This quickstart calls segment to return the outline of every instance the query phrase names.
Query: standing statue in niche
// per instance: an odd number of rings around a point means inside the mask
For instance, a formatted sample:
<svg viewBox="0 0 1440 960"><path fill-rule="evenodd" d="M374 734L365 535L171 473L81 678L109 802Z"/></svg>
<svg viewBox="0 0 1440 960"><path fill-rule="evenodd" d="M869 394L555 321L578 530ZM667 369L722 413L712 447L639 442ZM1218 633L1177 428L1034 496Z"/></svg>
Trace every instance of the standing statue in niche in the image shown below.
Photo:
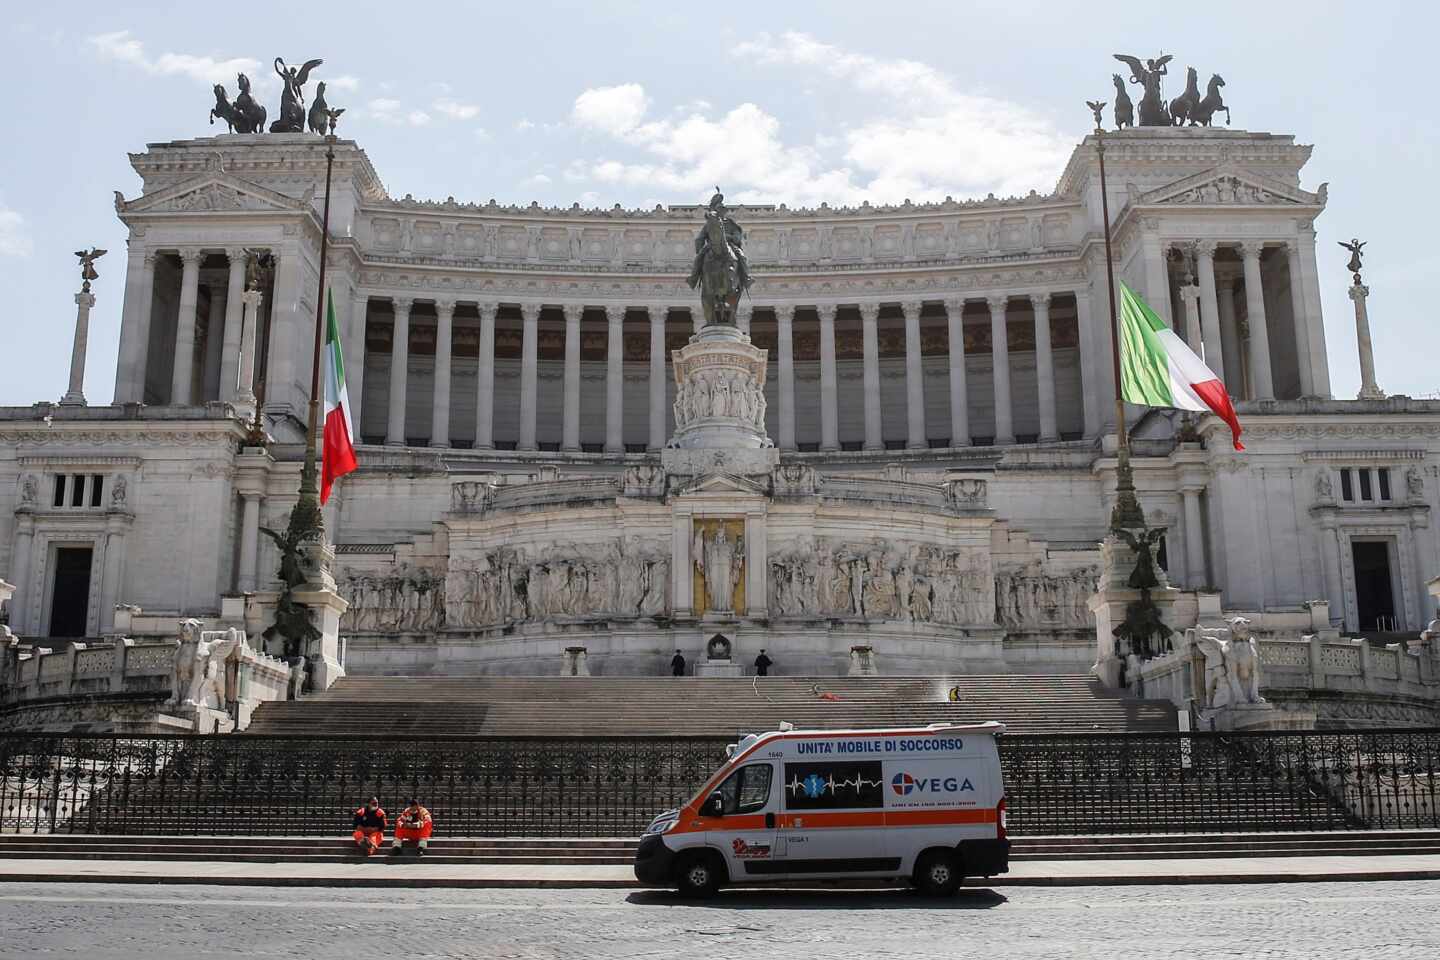
<svg viewBox="0 0 1440 960"><path fill-rule="evenodd" d="M735 309L741 295L749 289L752 283L747 255L744 249L744 231L726 209L723 195L717 187L705 213L705 223L695 240L695 258L687 282L691 289L700 288L705 325L720 324L735 325Z"/></svg>
<svg viewBox="0 0 1440 960"><path fill-rule="evenodd" d="M307 61L299 68L287 67L282 58L277 57L274 61L274 68L282 83L280 115L270 126L270 133L304 133L306 122L305 100L303 88L308 79L311 70L323 63L322 59L314 59Z"/></svg>
<svg viewBox="0 0 1440 960"><path fill-rule="evenodd" d="M704 579L709 611L714 612L732 612L733 598L735 588L738 584L744 561L744 536L737 536L732 540L723 525L707 538L703 529L696 531L692 546L692 559Z"/></svg>
<svg viewBox="0 0 1440 960"><path fill-rule="evenodd" d="M1139 58L1115 53L1114 58L1124 63L1131 68L1130 82L1142 86L1144 94L1139 104L1139 122L1141 126L1172 126L1172 118L1163 98L1161 83L1167 72L1166 66L1173 58L1170 54L1142 62Z"/></svg>

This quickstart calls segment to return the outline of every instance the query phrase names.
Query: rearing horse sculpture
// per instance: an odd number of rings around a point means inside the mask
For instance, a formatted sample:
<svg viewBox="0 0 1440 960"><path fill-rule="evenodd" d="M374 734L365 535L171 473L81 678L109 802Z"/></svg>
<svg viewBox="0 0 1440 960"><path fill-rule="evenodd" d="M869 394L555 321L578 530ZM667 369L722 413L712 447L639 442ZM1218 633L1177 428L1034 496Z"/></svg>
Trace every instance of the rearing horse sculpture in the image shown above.
<svg viewBox="0 0 1440 960"><path fill-rule="evenodd" d="M1225 80L1218 74L1214 74L1209 82L1206 95L1191 113L1191 123L1207 127L1211 126L1213 117L1216 112L1222 110L1226 113L1226 125L1230 125L1230 111L1224 103L1219 89L1225 85Z"/></svg>
<svg viewBox="0 0 1440 960"><path fill-rule="evenodd" d="M1201 100L1198 88L1198 74L1194 67L1188 67L1186 88L1181 96L1174 99L1170 105L1170 111L1173 123L1177 125L1183 125L1188 121L1195 126L1194 114L1199 105Z"/></svg>

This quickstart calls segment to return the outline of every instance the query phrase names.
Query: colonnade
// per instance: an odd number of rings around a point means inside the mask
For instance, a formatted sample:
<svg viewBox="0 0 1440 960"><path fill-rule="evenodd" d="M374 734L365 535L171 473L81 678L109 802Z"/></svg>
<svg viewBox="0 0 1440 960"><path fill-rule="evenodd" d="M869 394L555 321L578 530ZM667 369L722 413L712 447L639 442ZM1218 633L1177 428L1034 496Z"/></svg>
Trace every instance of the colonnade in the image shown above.
<svg viewBox="0 0 1440 960"><path fill-rule="evenodd" d="M739 327L749 333L755 310L773 311L777 336L774 354L777 399L776 442L781 449L797 450L795 382L795 316L799 309L813 310L819 319L820 424L819 451L840 451L835 323L840 307L857 308L861 320L863 358L864 450L885 450L881 429L879 322L881 307L898 306L904 328L905 447L916 450L928 447L920 319L925 300L909 299L901 301L743 304L736 314ZM1059 440L1055 372L1050 326L1050 292L1014 297L1000 293L981 298L989 315L995 418L994 444L1016 443L1007 322L1015 300L1028 300L1033 316L1040 443ZM558 304L564 318L562 451L580 451L581 316L587 307L604 313L607 326L604 452L618 454L626 451L622 436L624 364L622 324L630 308L624 304ZM410 327L415 298L389 297L393 313L384 443L398 447L406 444ZM538 352L540 310L551 303L511 301L521 316L518 451L537 451ZM448 447L452 442L450 427L454 299L433 299L436 321L435 373L431 395L430 447ZM495 448L495 325L500 302L474 302L480 329L473 449ZM648 449L664 446L668 427L666 329L671 306L657 303L640 306L649 316ZM965 446L972 442L968 409L962 315L969 299L954 296L943 301L949 336L951 446ZM363 367L364 328L370 299L362 294L354 307L350 371ZM1081 331L1089 325L1089 292L1074 292ZM352 416L358 421L362 397L355 373L349 374ZM1085 432L1094 433L1098 427L1087 402ZM1083 376L1091 378L1089 358L1082 357Z"/></svg>

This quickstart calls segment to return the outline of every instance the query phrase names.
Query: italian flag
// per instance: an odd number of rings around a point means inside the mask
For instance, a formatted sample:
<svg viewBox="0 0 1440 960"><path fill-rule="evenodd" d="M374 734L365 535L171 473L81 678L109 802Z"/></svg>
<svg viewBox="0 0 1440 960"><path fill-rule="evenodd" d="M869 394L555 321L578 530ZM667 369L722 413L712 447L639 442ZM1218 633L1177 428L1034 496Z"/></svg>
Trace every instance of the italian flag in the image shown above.
<svg viewBox="0 0 1440 960"><path fill-rule="evenodd" d="M327 503L333 484L338 478L355 470L357 462L352 441L353 430L337 323L332 294L327 297L327 318L324 348L325 362L324 385L324 416L322 462L321 504Z"/></svg>
<svg viewBox="0 0 1440 960"><path fill-rule="evenodd" d="M1121 282L1120 335L1122 399L1137 405L1214 413L1230 426L1235 450L1244 450L1240 440L1241 428L1224 384L1210 370L1138 295Z"/></svg>

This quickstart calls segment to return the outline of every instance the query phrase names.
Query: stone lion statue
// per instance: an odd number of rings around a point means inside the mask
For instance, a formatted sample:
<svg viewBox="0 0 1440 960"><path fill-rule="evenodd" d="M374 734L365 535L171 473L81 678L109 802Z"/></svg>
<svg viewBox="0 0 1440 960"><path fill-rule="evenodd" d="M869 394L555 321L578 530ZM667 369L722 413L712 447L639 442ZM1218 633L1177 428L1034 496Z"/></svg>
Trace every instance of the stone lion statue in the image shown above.
<svg viewBox="0 0 1440 960"><path fill-rule="evenodd" d="M204 631L202 621L195 619L187 619L180 622L180 640L174 656L174 689L170 703L193 709L223 709L226 701L225 663L235 651L245 647L245 635L233 627L225 631Z"/></svg>
<svg viewBox="0 0 1440 960"><path fill-rule="evenodd" d="M1258 651L1248 618L1237 616L1228 619L1226 628L1194 628L1192 643L1204 658L1205 666L1203 699L1207 708L1214 709L1243 704L1265 703L1259 692L1260 669Z"/></svg>

